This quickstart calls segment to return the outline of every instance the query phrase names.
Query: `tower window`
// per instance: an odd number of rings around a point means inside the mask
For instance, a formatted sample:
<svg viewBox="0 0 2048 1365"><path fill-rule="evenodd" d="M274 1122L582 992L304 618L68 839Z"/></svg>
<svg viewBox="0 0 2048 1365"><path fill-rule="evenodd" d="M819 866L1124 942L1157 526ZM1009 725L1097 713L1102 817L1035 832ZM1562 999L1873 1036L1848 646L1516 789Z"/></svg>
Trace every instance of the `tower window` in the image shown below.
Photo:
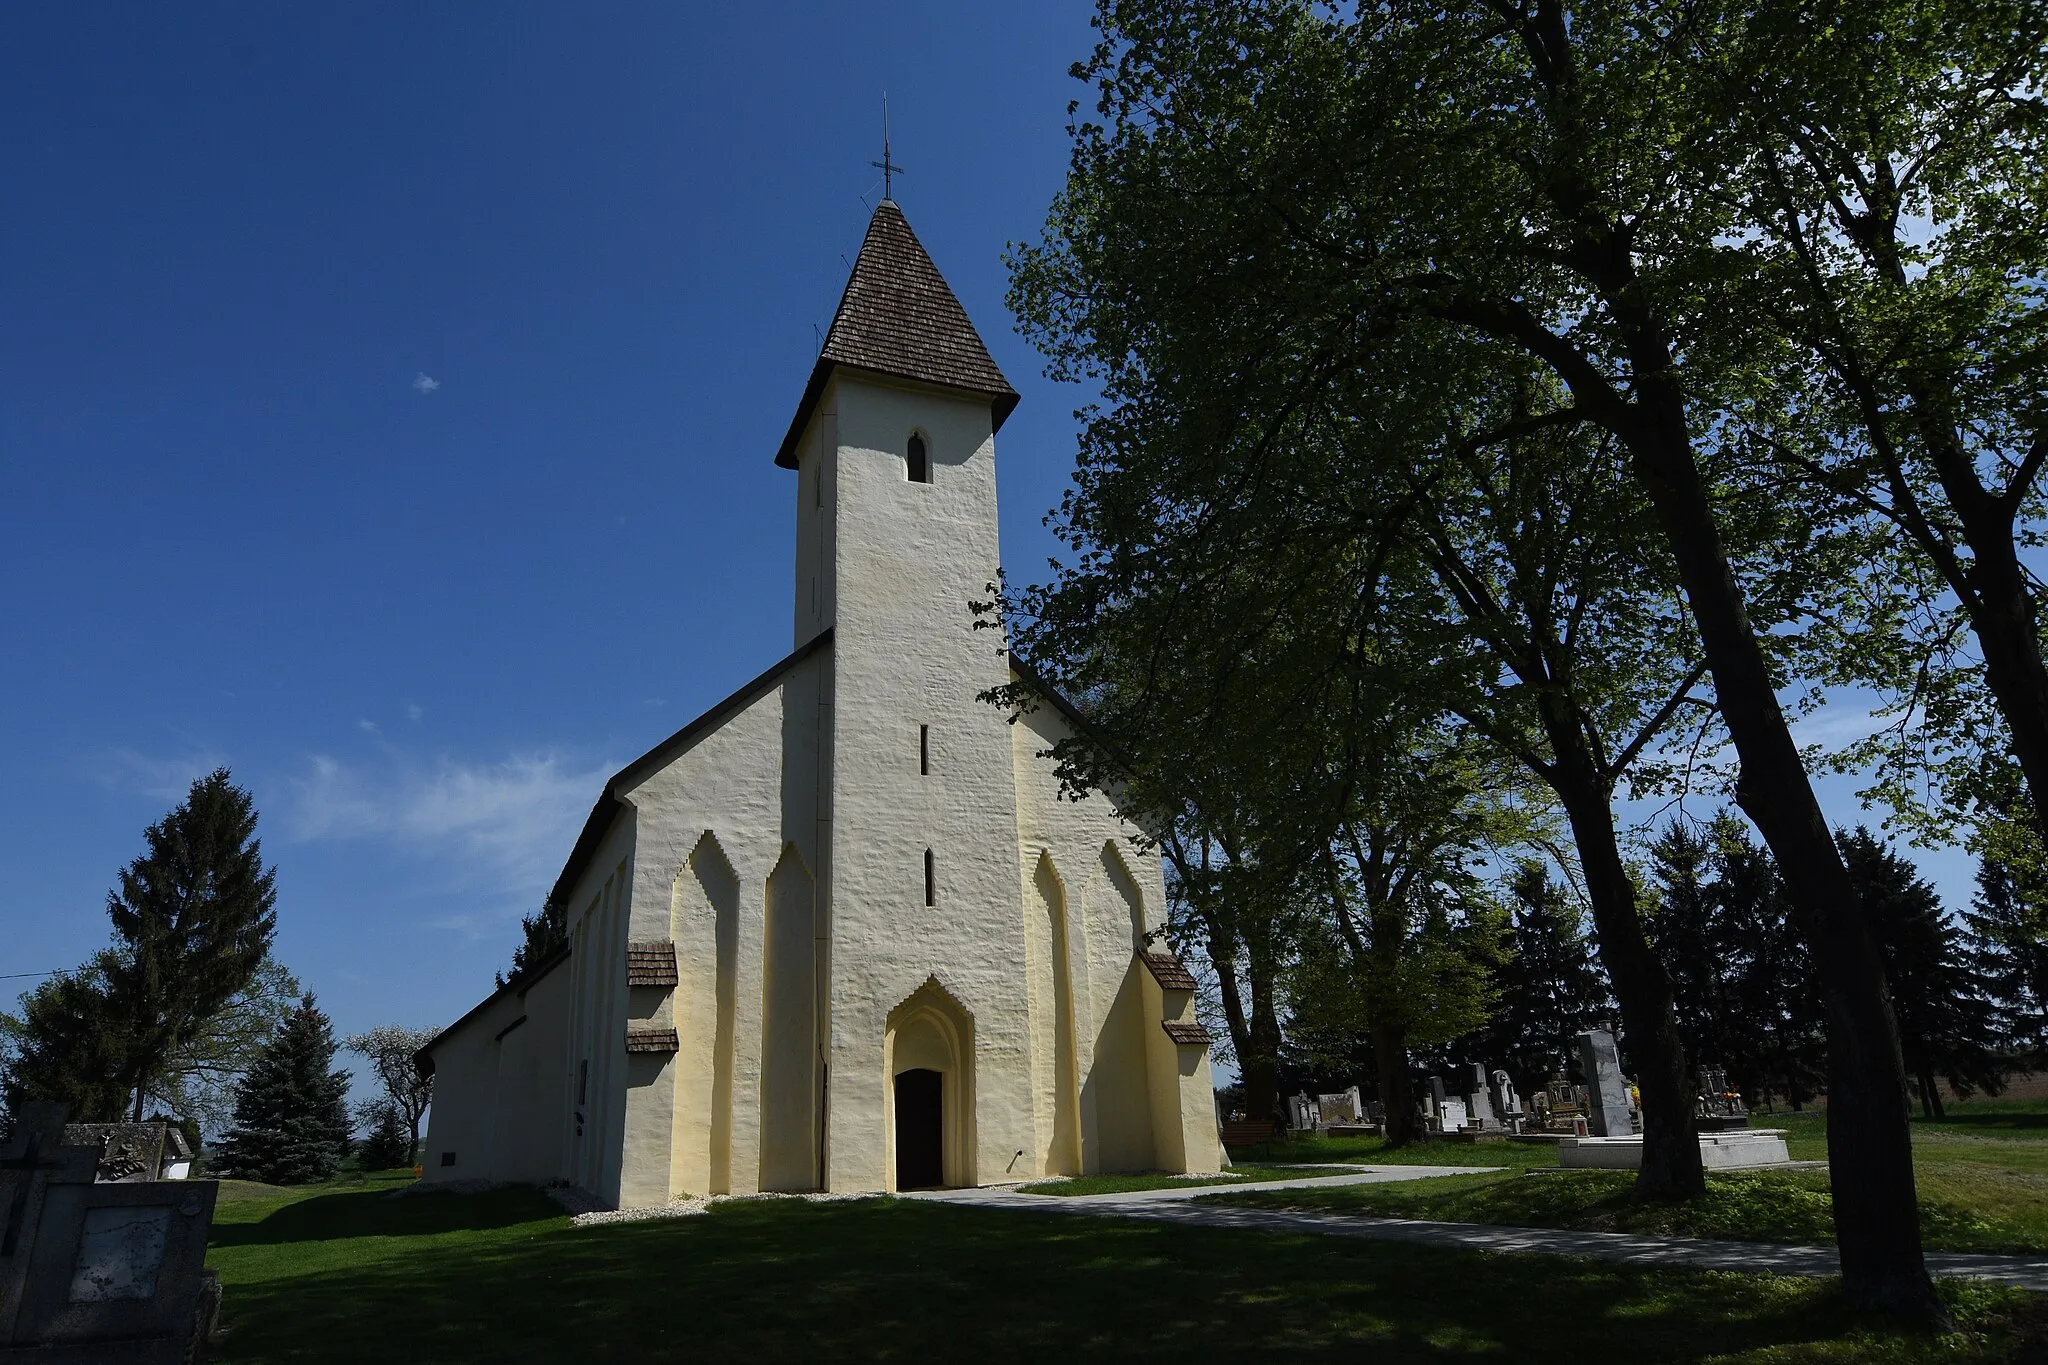
<svg viewBox="0 0 2048 1365"><path fill-rule="evenodd" d="M935 860L933 851L929 848L925 851L924 858L925 890L925 904L929 907L935 905Z"/></svg>
<svg viewBox="0 0 2048 1365"><path fill-rule="evenodd" d="M920 725L920 775L928 775L930 770L929 765L929 725Z"/></svg>
<svg viewBox="0 0 2048 1365"><path fill-rule="evenodd" d="M920 483L931 483L931 463L926 442L922 434L912 433L908 443L908 476L910 481Z"/></svg>

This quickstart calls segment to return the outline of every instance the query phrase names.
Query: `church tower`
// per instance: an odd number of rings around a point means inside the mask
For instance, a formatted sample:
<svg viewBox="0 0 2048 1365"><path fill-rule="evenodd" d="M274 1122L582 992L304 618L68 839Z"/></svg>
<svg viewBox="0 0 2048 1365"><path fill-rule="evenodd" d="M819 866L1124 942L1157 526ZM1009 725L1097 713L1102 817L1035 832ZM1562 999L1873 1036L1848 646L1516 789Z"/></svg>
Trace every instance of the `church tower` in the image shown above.
<svg viewBox="0 0 2048 1365"><path fill-rule="evenodd" d="M937 1105L946 1135L944 1184L972 1184L977 1162L1009 1157L1031 1132L1031 1096L989 1093L1023 1067L971 1068L965 1050L1026 1051L1030 1021L1010 982L1024 953L1010 731L1004 715L978 695L1009 680L1000 632L975 629L969 603L986 598L999 568L994 436L1019 399L894 201L876 208L840 304L776 462L797 472L796 644L833 631L829 715L821 718L820 848L812 937L818 1047L815 1074L786 1076L788 1104L804 1084L827 1113ZM881 1125L834 1125L827 1118L817 1171L834 1188L875 1188L889 1175ZM891 1079L902 1068L871 1052L890 1041L963 1055L925 1069L943 1075L936 1098ZM889 1026L892 1010L930 1018L910 1036Z"/></svg>

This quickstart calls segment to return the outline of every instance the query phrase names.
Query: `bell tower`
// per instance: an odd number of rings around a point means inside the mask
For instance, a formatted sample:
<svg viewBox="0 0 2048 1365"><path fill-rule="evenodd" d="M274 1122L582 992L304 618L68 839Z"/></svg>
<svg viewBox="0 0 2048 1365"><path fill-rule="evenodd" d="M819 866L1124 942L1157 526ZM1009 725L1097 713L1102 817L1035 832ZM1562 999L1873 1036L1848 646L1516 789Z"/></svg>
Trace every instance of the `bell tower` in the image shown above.
<svg viewBox="0 0 2048 1365"><path fill-rule="evenodd" d="M819 718L822 869L818 869L819 1056L824 1172L833 1188L881 1188L893 1169L889 1125L834 1133L828 1115L845 1103L887 1112L889 1013L933 980L973 1024L980 1046L1026 1047L1021 999L970 999L973 980L1009 980L1024 952L1011 734L1005 716L977 696L1009 679L999 632L974 630L970 606L996 577L999 561L994 436L1019 400L893 199L875 209L835 317L776 462L797 472L796 645L832 630L830 699ZM983 1093L972 1102L971 1053L961 1074L944 1077L937 1103L958 1148L974 1145L957 1115L1021 1111L1028 1132L1030 1095ZM949 1181L975 1165L972 1150L948 1151Z"/></svg>

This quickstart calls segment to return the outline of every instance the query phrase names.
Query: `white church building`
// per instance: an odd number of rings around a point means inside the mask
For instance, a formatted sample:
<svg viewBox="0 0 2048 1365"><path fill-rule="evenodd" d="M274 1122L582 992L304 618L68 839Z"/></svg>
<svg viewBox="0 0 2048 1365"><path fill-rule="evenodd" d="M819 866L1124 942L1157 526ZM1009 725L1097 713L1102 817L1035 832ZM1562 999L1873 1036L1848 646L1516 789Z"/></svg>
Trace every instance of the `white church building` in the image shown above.
<svg viewBox="0 0 2048 1365"><path fill-rule="evenodd" d="M420 1052L437 1081L423 1158L427 1180L567 1181L616 1206L651 1206L684 1194L976 1186L1081 1172L1214 1172L1220 1164L1207 1035L1194 1016L1192 978L1154 936L1165 918L1162 867L1105 795L1064 799L1047 751L1077 718L1057 696L1014 718L977 697L1014 676L994 632L973 630L970 605L998 575L995 436L1018 399L893 200L878 207L776 462L793 472L797 529L793 652L610 779L555 884L570 925L568 945L480 1003Z"/></svg>

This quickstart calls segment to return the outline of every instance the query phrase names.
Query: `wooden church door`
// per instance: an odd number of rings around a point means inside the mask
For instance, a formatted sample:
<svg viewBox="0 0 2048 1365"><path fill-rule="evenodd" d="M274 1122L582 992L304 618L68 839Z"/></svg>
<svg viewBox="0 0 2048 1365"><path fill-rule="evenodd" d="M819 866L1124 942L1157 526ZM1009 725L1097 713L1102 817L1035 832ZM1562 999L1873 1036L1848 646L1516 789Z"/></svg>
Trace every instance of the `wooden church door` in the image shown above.
<svg viewBox="0 0 2048 1365"><path fill-rule="evenodd" d="M894 1077L894 1098L897 1189L902 1190L937 1188L944 1185L943 1148L943 1075L937 1071L922 1068L903 1071Z"/></svg>

